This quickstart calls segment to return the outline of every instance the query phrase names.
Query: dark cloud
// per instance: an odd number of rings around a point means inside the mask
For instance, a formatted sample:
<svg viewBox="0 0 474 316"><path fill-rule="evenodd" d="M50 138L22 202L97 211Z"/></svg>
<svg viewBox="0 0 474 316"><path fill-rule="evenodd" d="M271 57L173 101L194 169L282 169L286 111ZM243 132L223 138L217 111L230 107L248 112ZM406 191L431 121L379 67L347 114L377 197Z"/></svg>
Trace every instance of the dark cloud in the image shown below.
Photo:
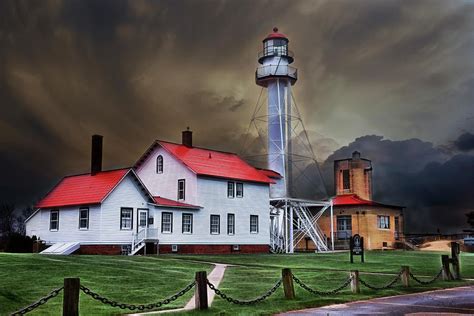
<svg viewBox="0 0 474 316"><path fill-rule="evenodd" d="M453 141L456 148L457 149L465 152L470 151L474 149L474 134L467 132L459 136L457 140Z"/></svg>
<svg viewBox="0 0 474 316"><path fill-rule="evenodd" d="M256 54L261 48L261 40L276 25L289 36L300 78L293 90L318 159L323 160L343 144L349 143L358 135L378 134L390 139L410 139L398 142L367 136L356 140L357 148L375 161L377 182L401 174L422 172L429 161L445 165L454 151L440 151L437 146L456 138L463 131L470 130L474 113L474 64L471 59L474 48L474 6L472 2L435 0L431 1L290 1L249 0L235 1L149 1L139 0L98 1L80 0L0 1L0 172L8 181L0 182L0 199L27 205L44 194L62 175L88 171L90 134L99 133L105 135L104 158L106 168L131 165L155 138L179 141L180 131L189 126L194 130L195 144L239 152L260 91L254 81ZM353 145L339 149L330 159L350 155ZM262 145L255 134L250 134L250 142L257 153Z"/></svg>
<svg viewBox="0 0 474 316"><path fill-rule="evenodd" d="M472 210L474 206L474 173L469 171L474 170L474 156L464 155L447 156L445 152L429 143L416 139L397 141L387 140L380 136L364 136L334 152L323 165L325 177L333 194L333 160L351 157L351 153L356 150L361 152L363 157L372 160L373 166L373 194L375 200L396 205L406 206L406 219L409 232L436 232L439 227L444 232L459 232L466 228L465 213Z"/></svg>

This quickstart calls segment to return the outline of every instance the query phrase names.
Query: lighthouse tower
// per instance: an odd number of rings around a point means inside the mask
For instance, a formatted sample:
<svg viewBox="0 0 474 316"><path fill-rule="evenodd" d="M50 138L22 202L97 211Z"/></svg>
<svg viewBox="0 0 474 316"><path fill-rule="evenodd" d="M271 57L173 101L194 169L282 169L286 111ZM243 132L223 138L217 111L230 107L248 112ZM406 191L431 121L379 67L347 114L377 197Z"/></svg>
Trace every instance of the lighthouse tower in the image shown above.
<svg viewBox="0 0 474 316"><path fill-rule="evenodd" d="M267 36L263 41L263 49L258 56L258 61L261 65L256 69L256 83L261 86L267 89L267 108L268 122L267 165L268 169L278 172L283 178L275 184L271 186L270 195L271 198L287 198L292 197L291 170L292 145L291 142L291 107L291 86L295 84L297 80L297 69L289 65L294 62L293 54L288 47L289 39L275 27L272 33Z"/></svg>

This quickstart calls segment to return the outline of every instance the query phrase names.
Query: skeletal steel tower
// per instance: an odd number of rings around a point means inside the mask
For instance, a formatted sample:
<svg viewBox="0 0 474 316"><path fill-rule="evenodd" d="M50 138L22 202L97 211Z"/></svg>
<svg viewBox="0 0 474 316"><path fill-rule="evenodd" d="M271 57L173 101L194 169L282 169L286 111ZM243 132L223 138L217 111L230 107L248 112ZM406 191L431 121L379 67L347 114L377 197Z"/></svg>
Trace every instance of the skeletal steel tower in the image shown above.
<svg viewBox="0 0 474 316"><path fill-rule="evenodd" d="M270 198L284 198L292 196L291 173L291 165L289 159L292 153L291 142L291 87L297 80L297 69L293 67L289 66L293 61L293 54L288 48L289 39L275 27L272 33L267 36L263 41L263 51L260 52L258 61L262 66L258 67L256 71L256 83L261 86L267 88L268 100L267 110L268 120L268 131L267 156L268 168L279 173L283 178L271 187Z"/></svg>
<svg viewBox="0 0 474 316"><path fill-rule="evenodd" d="M293 54L288 48L289 39L276 28L263 41L263 49L257 57L260 64L255 73L256 83L261 86L262 90L249 126L248 138L252 138L250 131L252 126L256 128L260 144L243 149L249 154L254 149L253 155L246 155L247 160L255 164L269 169L275 183L270 186L271 249L275 252L293 253L299 246L301 242L310 239L317 251L325 251L330 250L328 240L333 238L324 234L317 222L325 210L330 209L332 215L332 202L324 199L328 197L322 176L298 108L292 94L291 89L297 80L297 69L291 66L294 60ZM262 93L266 89L266 103L261 101ZM334 231L331 224L331 237ZM275 176L274 171L280 175Z"/></svg>

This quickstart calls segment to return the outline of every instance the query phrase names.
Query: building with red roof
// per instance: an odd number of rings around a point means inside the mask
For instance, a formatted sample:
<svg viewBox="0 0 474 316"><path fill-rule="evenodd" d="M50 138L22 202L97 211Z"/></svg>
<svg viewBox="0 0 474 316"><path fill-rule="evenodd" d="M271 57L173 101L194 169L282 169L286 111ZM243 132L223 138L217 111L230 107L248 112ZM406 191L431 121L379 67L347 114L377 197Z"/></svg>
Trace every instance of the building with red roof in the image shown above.
<svg viewBox="0 0 474 316"><path fill-rule="evenodd" d="M334 179L336 196L332 197L333 211L333 219L335 249L349 249L349 238L356 233L363 237L366 249L375 249L396 248L403 236L403 206L392 205L374 201L372 197L372 161L360 157L360 153L355 151L349 159L334 160ZM325 212L318 222L322 230L327 237L331 236L331 212ZM299 244L300 250L312 249L312 245L305 240Z"/></svg>
<svg viewBox="0 0 474 316"><path fill-rule="evenodd" d="M157 140L149 147L132 168L102 171L102 137L94 135L92 144L91 173L63 177L36 205L37 210L26 221L27 235L36 235L49 246L44 253L57 254L81 253L85 254L158 253L201 253L268 252L269 228L269 187L279 175L269 170L259 170L248 164L236 154L192 146L192 131L183 131L183 144Z"/></svg>

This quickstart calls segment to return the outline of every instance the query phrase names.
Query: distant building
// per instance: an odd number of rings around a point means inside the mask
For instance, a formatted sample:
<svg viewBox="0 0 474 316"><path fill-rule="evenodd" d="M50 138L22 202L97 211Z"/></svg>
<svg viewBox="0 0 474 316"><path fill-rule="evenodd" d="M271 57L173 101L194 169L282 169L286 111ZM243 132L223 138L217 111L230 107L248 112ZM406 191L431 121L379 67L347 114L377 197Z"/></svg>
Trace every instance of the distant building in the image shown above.
<svg viewBox="0 0 474 316"><path fill-rule="evenodd" d="M366 249L375 249L394 248L396 242L403 236L403 206L390 205L377 202L372 200L372 164L370 160L362 158L360 153L355 151L350 158L334 161L334 179L336 195L333 199L333 217L335 249L349 249L349 237L355 234L361 235L364 239ZM331 225L330 212L326 211L319 220L319 224L326 237L330 237ZM313 250L312 245L306 239L299 244L298 250Z"/></svg>

